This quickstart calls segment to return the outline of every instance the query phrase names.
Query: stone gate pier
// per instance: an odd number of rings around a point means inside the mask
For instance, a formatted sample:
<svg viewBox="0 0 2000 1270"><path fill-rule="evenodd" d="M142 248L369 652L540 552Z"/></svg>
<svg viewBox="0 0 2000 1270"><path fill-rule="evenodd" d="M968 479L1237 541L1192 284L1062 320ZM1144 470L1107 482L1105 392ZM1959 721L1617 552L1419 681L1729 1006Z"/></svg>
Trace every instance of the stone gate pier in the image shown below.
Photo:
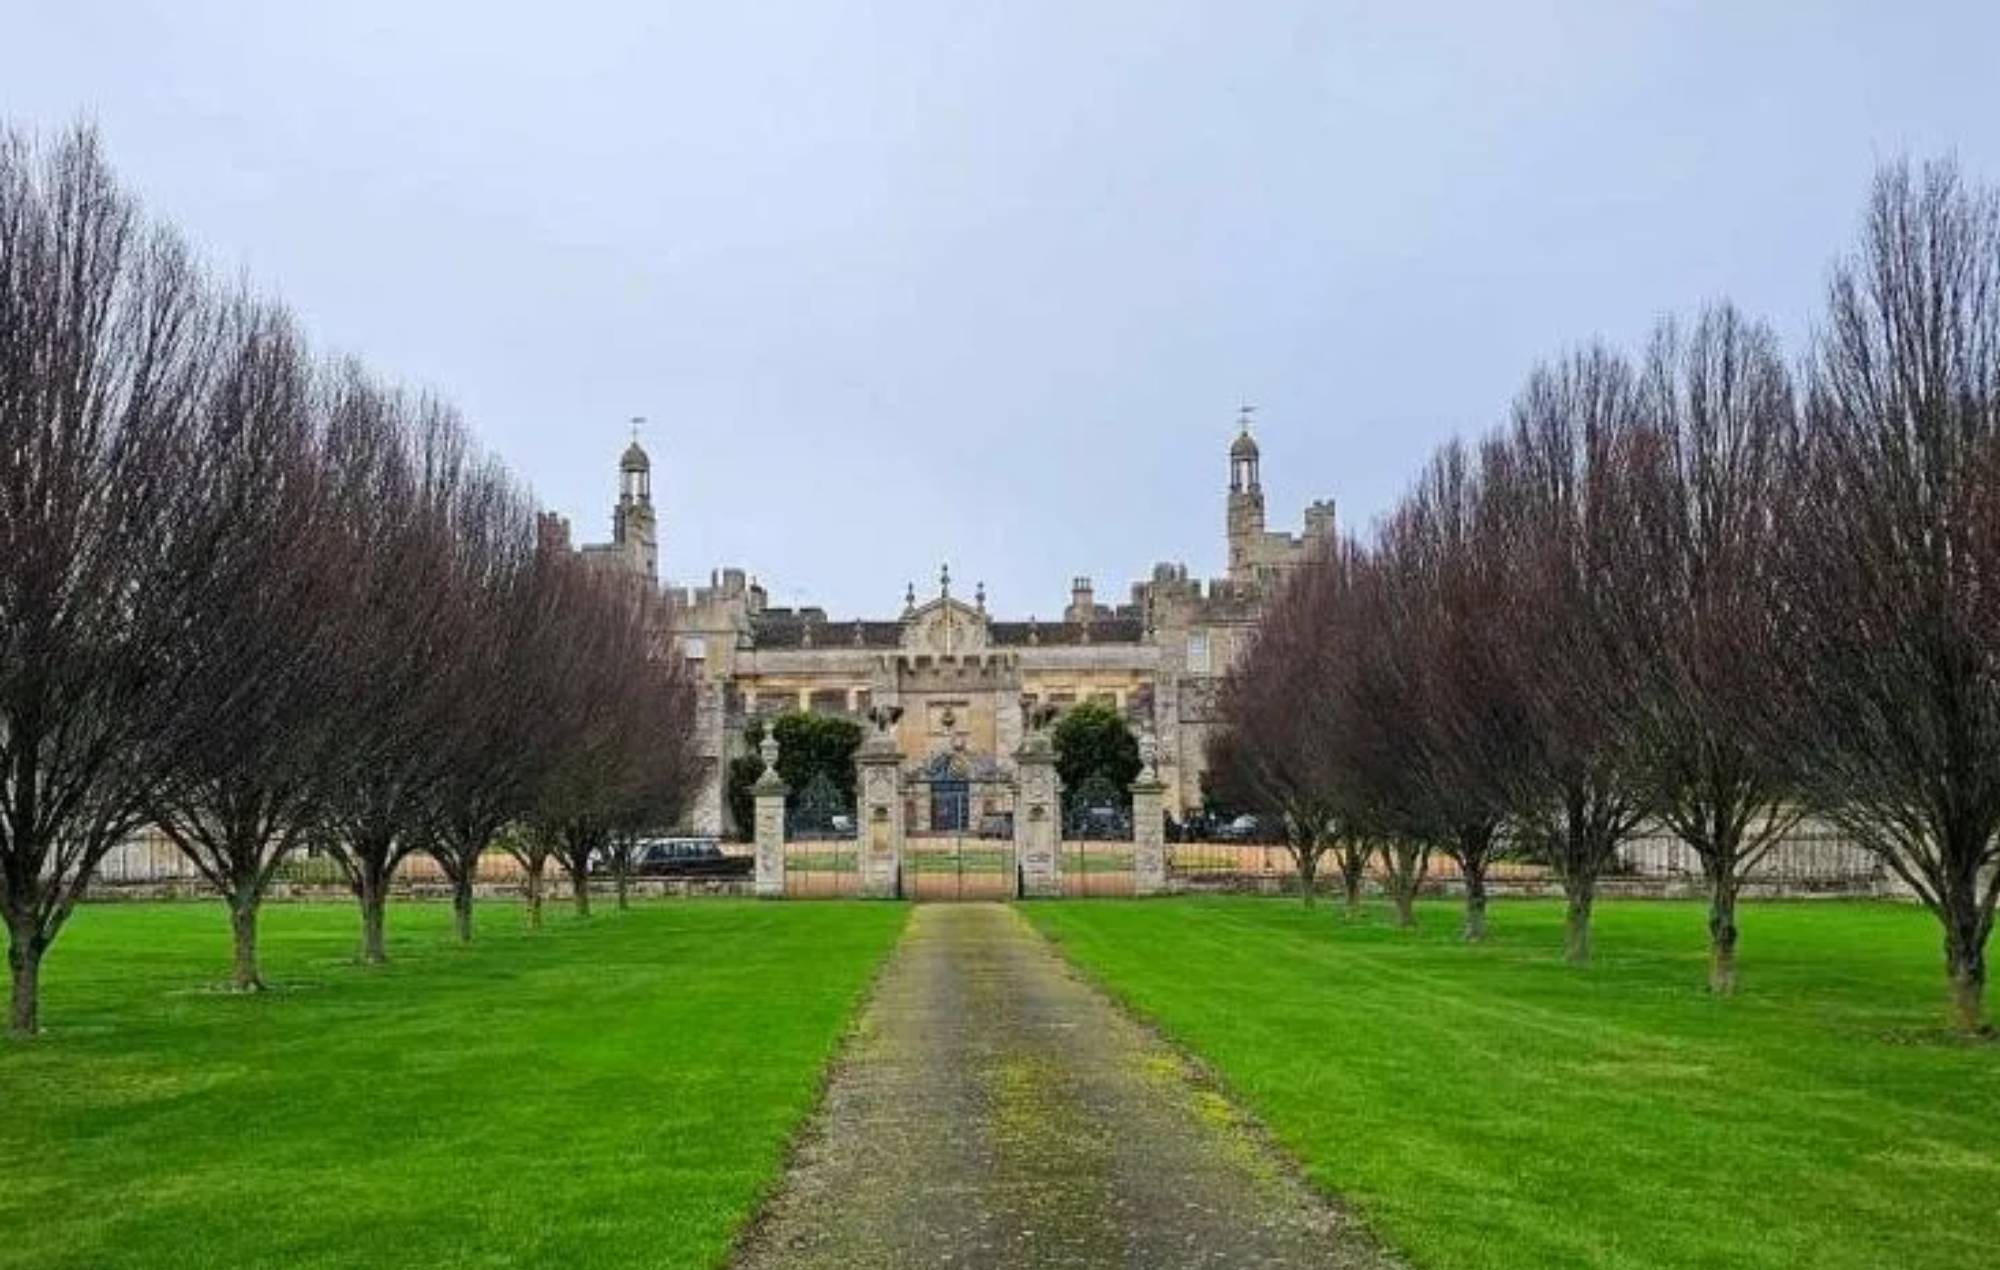
<svg viewBox="0 0 2000 1270"><path fill-rule="evenodd" d="M1061 834L1060 786L1053 743L1047 731L1047 717L1029 717L1027 734L1014 756L1016 768L1016 795L1013 827L1021 897L1061 897L1063 887L1058 856Z"/></svg>
<svg viewBox="0 0 2000 1270"><path fill-rule="evenodd" d="M754 819L755 895L765 898L783 898L786 887L785 871L786 801L790 789L776 770L780 746L773 735L766 735L759 745L759 753L765 768L753 785Z"/></svg>
<svg viewBox="0 0 2000 1270"><path fill-rule="evenodd" d="M1138 739L1142 771L1130 788L1133 843L1133 892L1139 896L1161 895L1167 890L1164 832L1164 801L1166 787L1157 774L1157 742L1149 732Z"/></svg>
<svg viewBox="0 0 2000 1270"><path fill-rule="evenodd" d="M875 728L856 753L858 815L856 861L858 876L857 894L869 898L896 898L902 894L902 863L905 829L902 790L902 759L892 730L902 713L899 707L878 706L868 715Z"/></svg>

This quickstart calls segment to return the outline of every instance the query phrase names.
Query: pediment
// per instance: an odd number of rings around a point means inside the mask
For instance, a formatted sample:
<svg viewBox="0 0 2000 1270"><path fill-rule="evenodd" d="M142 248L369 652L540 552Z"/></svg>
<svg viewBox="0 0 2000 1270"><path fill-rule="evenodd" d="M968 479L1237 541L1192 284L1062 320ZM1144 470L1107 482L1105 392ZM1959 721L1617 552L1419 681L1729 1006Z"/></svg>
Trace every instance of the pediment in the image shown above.
<svg viewBox="0 0 2000 1270"><path fill-rule="evenodd" d="M986 615L977 608L949 597L940 597L918 608L905 619L902 634L902 649L912 653L938 655L956 655L983 652L988 648L990 635Z"/></svg>

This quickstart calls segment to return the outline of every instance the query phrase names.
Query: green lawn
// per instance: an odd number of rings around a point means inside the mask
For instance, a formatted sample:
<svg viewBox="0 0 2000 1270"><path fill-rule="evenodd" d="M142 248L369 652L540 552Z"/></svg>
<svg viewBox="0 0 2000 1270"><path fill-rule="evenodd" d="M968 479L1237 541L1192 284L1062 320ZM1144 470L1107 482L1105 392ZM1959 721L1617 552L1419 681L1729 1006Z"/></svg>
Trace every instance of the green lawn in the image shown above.
<svg viewBox="0 0 2000 1270"><path fill-rule="evenodd" d="M1377 1231L1422 1267L1660 1266L1989 1267L2000 1265L2000 1044L1958 1042L1943 1031L1945 990L1937 925L1914 907L1839 903L1749 905L1743 919L1743 995L1725 1002L1705 993L1702 908L1645 901L1600 905L1597 965L1580 969L1560 963L1560 906L1530 901L1495 905L1490 946L1460 945L1453 905L1426 905L1418 934L1278 900L1213 899L1126 903L1036 903L1024 911L1082 967L1210 1063L1325 1187L1347 1198Z"/></svg>
<svg viewBox="0 0 2000 1270"><path fill-rule="evenodd" d="M265 969L285 990L250 999L212 991L229 966L225 915L215 904L86 907L48 957L42 1039L0 1049L0 1266L714 1266L779 1169L785 1143L813 1102L825 1063L907 913L900 905L704 903L651 904L579 924L552 904L549 930L529 935L513 906L483 906L480 940L468 950L450 942L446 905L398 905L390 912L392 966L371 972L352 963L359 921L351 905L272 905L265 919Z"/></svg>

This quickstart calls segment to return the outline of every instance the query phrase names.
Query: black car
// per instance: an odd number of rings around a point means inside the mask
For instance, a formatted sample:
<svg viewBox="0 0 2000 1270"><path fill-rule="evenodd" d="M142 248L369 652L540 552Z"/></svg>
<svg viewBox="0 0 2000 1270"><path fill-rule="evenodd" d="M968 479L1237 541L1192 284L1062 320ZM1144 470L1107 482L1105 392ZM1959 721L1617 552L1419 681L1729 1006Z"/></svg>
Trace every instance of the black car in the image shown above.
<svg viewBox="0 0 2000 1270"><path fill-rule="evenodd" d="M634 865L634 875L645 877L730 877L747 876L753 872L754 862L750 856L725 854L713 839L669 839L645 843L639 849Z"/></svg>

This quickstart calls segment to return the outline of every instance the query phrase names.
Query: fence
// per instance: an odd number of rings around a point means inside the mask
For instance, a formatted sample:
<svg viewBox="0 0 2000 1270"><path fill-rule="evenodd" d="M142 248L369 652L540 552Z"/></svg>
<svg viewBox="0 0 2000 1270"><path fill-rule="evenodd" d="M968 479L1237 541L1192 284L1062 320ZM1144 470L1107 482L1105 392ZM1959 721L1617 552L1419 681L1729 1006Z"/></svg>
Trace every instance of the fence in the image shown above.
<svg viewBox="0 0 2000 1270"><path fill-rule="evenodd" d="M207 890L207 884L192 862L163 833L147 828L107 853L93 876L92 887L102 892L164 890L170 893ZM273 881L280 887L346 889L347 881L336 860L326 854L298 850L281 863ZM524 884L525 872L515 857L495 848L482 855L473 878L477 887L493 889L517 888ZM447 887L448 878L434 859L421 852L405 858L394 874L393 885L407 891L429 892ZM551 861L547 875L554 891L562 891L561 870ZM600 869L593 878L593 890L610 880ZM640 879L653 887L660 879ZM725 847L740 854L746 849Z"/></svg>
<svg viewBox="0 0 2000 1270"><path fill-rule="evenodd" d="M1805 821L1786 834L1745 876L1747 895L1901 895L1902 884L1879 858L1825 822ZM1171 842L1166 845L1168 890L1179 892L1296 893L1300 884L1291 851L1277 843ZM904 871L908 890L970 898L1004 898L1013 894L1013 843L947 835L933 840L919 835L906 844ZM1601 883L1604 894L1699 894L1704 883L1699 858L1689 847L1659 830L1650 830L1622 844ZM201 891L207 887L191 862L162 834L146 829L106 855L92 881L99 891ZM792 838L785 843L785 891L788 896L824 898L854 896L859 890L856 844L851 835ZM1130 840L1065 837L1060 844L1058 862L1065 897L1130 896L1134 889L1134 853ZM1498 860L1488 872L1489 885L1496 894L1539 894L1557 887L1554 871L1529 859ZM282 865L276 881L293 889L345 888L345 877L330 856L299 851ZM398 887L428 893L448 882L435 860L419 853L404 860L395 875ZM519 862L503 851L490 851L480 860L475 883L490 888L517 888L524 878ZM1454 862L1440 853L1432 858L1425 888L1433 892L1455 890L1461 877ZM1318 886L1337 887L1330 859L1322 861ZM1383 875L1377 862L1370 876L1378 885Z"/></svg>
<svg viewBox="0 0 2000 1270"><path fill-rule="evenodd" d="M1804 821L1787 833L1745 874L1746 894L1809 894L1876 895L1901 893L1901 883L1879 858L1846 835L1823 822ZM1181 891L1224 891L1258 893L1296 893L1300 882L1291 850L1276 843L1178 842L1166 846L1170 889ZM1654 827L1621 845L1601 881L1603 893L1695 894L1703 888L1700 858L1689 846ZM1496 894L1538 893L1558 886L1553 869L1527 858L1502 858L1488 869L1489 886ZM1462 878L1455 861L1438 853L1431 860L1425 886L1434 892L1455 889ZM1331 860L1322 859L1317 889L1338 886ZM1370 880L1379 884L1385 875L1379 860L1370 862Z"/></svg>

